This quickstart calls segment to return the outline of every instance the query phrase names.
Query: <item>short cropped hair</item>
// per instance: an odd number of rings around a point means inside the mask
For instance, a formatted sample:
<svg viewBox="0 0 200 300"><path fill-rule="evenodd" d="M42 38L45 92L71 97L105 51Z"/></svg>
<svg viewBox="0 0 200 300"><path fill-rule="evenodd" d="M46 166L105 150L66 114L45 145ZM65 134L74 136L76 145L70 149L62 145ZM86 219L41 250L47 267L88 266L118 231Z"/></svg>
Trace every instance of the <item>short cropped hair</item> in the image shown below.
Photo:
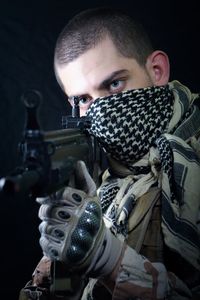
<svg viewBox="0 0 200 300"><path fill-rule="evenodd" d="M64 28L57 39L55 50L54 62L55 66L60 66L65 65L79 57L81 54L94 47L107 36L111 39L119 52L123 57L134 58L140 65L144 66L147 58L153 51L153 46L147 34L141 24L123 12L115 9L109 8L101 7L99 8L89 9L81 12L73 17Z"/></svg>

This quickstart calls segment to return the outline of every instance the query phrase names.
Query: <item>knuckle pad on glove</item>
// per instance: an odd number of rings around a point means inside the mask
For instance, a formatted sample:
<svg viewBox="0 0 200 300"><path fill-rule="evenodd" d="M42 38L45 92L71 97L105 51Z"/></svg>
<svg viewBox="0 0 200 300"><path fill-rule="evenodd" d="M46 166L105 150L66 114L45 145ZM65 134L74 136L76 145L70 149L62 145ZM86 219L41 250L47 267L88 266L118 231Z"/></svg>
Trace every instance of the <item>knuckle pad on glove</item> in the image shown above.
<svg viewBox="0 0 200 300"><path fill-rule="evenodd" d="M78 221L77 225L74 231L72 232L71 237L71 242L66 252L66 258L69 262L74 263L78 263L82 261L87 256L91 249L100 227L101 219L101 210L98 204L94 201L90 201L86 206L83 213L80 217Z"/></svg>
<svg viewBox="0 0 200 300"><path fill-rule="evenodd" d="M59 257L59 253L60 243L58 241L54 240L51 238L47 238L43 236L42 235L39 241L39 242L42 248L45 255L50 257L52 259L57 259Z"/></svg>
<svg viewBox="0 0 200 300"><path fill-rule="evenodd" d="M46 223L48 222L43 221L39 226L39 230L41 234L45 236L45 237L50 239L51 237L58 240L63 241L65 237L66 228L66 224L65 226L61 225L57 225L57 226Z"/></svg>
<svg viewBox="0 0 200 300"><path fill-rule="evenodd" d="M64 199L71 202L75 204L81 203L82 200L86 197L86 193L80 190L68 187L67 187L64 192L63 195L63 199Z"/></svg>
<svg viewBox="0 0 200 300"><path fill-rule="evenodd" d="M62 195L62 199L60 201L44 202L41 206L39 212L39 217L43 222L40 224L39 229L41 233L40 244L44 253L52 259L58 259L67 263L70 265L77 265L85 262L89 256L99 235L102 219L102 215L101 208L96 198L88 198L85 192L67 186Z"/></svg>
<svg viewBox="0 0 200 300"><path fill-rule="evenodd" d="M69 223L52 225L45 222L41 222L40 228L42 235L40 240L40 244L45 254L53 259L59 259L68 263L69 264L78 264L87 258L93 247L93 245L98 235L102 217L101 213L101 209L99 205L96 201L90 199L86 199L86 203L82 208L82 210L78 218L72 218Z"/></svg>
<svg viewBox="0 0 200 300"><path fill-rule="evenodd" d="M43 220L53 222L61 222L69 220L72 214L73 210L73 206L71 205L67 205L67 203L63 203L61 202L57 205L43 205L40 207L38 215L41 220Z"/></svg>

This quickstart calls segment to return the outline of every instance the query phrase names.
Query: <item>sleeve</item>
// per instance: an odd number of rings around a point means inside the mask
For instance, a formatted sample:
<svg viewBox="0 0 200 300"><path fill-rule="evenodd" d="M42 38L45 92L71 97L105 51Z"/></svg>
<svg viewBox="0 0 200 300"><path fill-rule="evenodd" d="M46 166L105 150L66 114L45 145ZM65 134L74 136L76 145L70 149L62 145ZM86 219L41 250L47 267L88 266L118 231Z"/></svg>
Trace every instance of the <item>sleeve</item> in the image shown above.
<svg viewBox="0 0 200 300"><path fill-rule="evenodd" d="M69 276L65 265L58 262L53 262L44 255L36 267L33 273L32 278L21 290L19 294L19 300L61 300L79 300L86 284L85 279L78 275L74 274Z"/></svg>
<svg viewBox="0 0 200 300"><path fill-rule="evenodd" d="M117 273L108 275L111 277L103 280L104 282L109 281L112 276L116 277L115 278L115 284L112 293L112 300L129 299L156 299L165 299L182 300L191 299L192 296L191 293L185 284L172 273L168 273L163 263L152 263L147 259L139 254L133 249L128 246L126 246L125 250L118 269Z"/></svg>
<svg viewBox="0 0 200 300"><path fill-rule="evenodd" d="M49 289L50 283L50 272L51 262L47 257L43 256L36 267L32 275L32 280L29 281L20 291L19 296L19 300L30 300L37 299L46 300L50 299Z"/></svg>

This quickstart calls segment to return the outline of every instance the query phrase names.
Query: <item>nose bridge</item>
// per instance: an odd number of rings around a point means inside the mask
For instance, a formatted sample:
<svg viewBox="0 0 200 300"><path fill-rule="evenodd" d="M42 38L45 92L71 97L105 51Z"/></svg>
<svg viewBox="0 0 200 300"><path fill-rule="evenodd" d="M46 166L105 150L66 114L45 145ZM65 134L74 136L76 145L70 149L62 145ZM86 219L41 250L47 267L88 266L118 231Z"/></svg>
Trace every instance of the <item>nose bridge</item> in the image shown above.
<svg viewBox="0 0 200 300"><path fill-rule="evenodd" d="M96 92L93 92L91 96L91 102L93 103L96 99L100 97L100 92L99 94L96 90Z"/></svg>
<svg viewBox="0 0 200 300"><path fill-rule="evenodd" d="M92 91L91 94L92 101L93 103L95 99L96 101L96 99L101 97L108 96L108 92L104 90L98 89L96 89Z"/></svg>

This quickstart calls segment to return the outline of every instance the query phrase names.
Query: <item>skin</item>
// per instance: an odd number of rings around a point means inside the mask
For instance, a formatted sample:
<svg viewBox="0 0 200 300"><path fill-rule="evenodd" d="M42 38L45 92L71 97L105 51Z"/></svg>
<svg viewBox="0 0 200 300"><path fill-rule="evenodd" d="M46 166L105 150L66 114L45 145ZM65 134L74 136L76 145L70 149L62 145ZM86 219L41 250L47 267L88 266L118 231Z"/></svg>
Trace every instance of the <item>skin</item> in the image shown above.
<svg viewBox="0 0 200 300"><path fill-rule="evenodd" d="M167 55L162 51L156 50L147 58L145 66L141 66L135 59L122 56L116 48L112 41L109 37L105 37L102 41L93 48L87 51L70 63L61 66L55 65L57 75L61 81L64 91L68 97L70 104L73 105L73 97L78 96L80 100L79 104L80 108L80 115L84 116L91 103L97 98L110 95L130 89L135 89L142 88L154 85L158 86L167 84L169 79L169 63Z"/></svg>

